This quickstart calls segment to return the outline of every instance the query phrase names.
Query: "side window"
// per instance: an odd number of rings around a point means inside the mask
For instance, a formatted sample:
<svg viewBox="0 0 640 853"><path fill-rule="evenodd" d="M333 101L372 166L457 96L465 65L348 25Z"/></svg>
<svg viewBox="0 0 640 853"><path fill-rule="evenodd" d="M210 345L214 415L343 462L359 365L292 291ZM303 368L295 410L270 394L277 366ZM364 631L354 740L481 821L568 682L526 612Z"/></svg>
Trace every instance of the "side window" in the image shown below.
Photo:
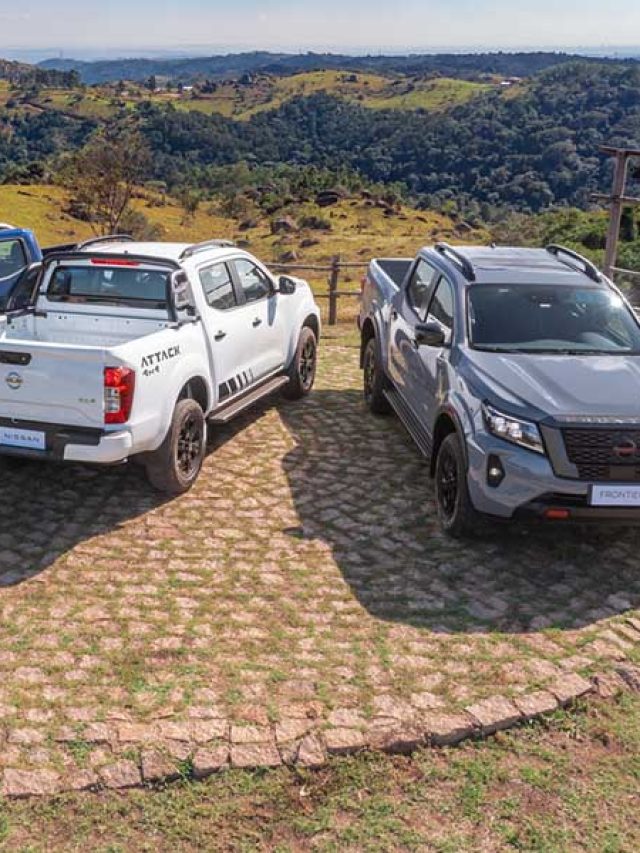
<svg viewBox="0 0 640 853"><path fill-rule="evenodd" d="M5 240L0 243L0 279L14 275L27 265L27 261L21 240L15 240Z"/></svg>
<svg viewBox="0 0 640 853"><path fill-rule="evenodd" d="M447 339L450 340L453 329L454 321L454 296L451 284L446 278L440 277L435 289L429 308L428 321L435 320L448 331Z"/></svg>
<svg viewBox="0 0 640 853"><path fill-rule="evenodd" d="M418 315L421 321L425 320L427 309L432 291L433 282L437 274L435 269L423 260L419 260L415 268L407 288L407 294L410 303Z"/></svg>
<svg viewBox="0 0 640 853"><path fill-rule="evenodd" d="M271 282L266 275L253 263L245 259L239 259L235 261L235 265L240 285L243 292L248 303L260 300L270 294L272 289Z"/></svg>
<svg viewBox="0 0 640 853"><path fill-rule="evenodd" d="M199 276L208 305L218 310L226 310L237 306L235 292L228 267L225 263L219 263L199 270Z"/></svg>

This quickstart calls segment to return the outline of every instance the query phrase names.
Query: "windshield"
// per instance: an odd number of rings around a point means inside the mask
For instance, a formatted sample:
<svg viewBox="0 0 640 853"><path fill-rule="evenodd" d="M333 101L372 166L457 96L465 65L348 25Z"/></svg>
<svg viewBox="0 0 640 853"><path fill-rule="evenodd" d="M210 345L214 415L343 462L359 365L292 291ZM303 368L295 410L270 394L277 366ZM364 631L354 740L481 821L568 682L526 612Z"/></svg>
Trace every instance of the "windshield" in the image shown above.
<svg viewBox="0 0 640 853"><path fill-rule="evenodd" d="M468 304L470 344L475 348L494 351L586 354L640 354L640 326L621 298L611 289L603 287L581 287L519 284L515 285L475 285L469 289Z"/></svg>
<svg viewBox="0 0 640 853"><path fill-rule="evenodd" d="M52 301L71 302L99 302L125 304L141 307L162 308L166 307L169 272L134 267L82 266L63 266L55 269L47 291L47 298Z"/></svg>
<svg viewBox="0 0 640 853"><path fill-rule="evenodd" d="M27 264L24 248L21 241L16 239L0 241L0 281L7 278L16 276Z"/></svg>

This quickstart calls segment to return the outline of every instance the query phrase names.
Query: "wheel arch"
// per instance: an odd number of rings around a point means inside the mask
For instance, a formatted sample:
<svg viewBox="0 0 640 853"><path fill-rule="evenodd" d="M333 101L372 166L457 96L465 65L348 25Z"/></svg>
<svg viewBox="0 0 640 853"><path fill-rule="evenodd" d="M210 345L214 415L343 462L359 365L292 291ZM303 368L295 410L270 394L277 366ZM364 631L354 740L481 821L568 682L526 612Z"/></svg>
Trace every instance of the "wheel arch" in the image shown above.
<svg viewBox="0 0 640 853"><path fill-rule="evenodd" d="M455 433L460 437L465 464L468 467L468 458L467 449L464 432L459 418L454 409L446 408L441 410L436 418L434 425L431 455L430 462L430 476L434 477L436 462L439 450L443 442L448 435Z"/></svg>
<svg viewBox="0 0 640 853"><path fill-rule="evenodd" d="M192 399L196 401L202 409L203 413L207 413L210 407L209 389L206 380L201 376L194 376L187 380L183 385L177 398L176 403L184 399Z"/></svg>
<svg viewBox="0 0 640 853"><path fill-rule="evenodd" d="M315 314L309 313L303 321L301 328L310 328L313 332L315 336L317 343L320 338L320 324L318 318Z"/></svg>
<svg viewBox="0 0 640 853"><path fill-rule="evenodd" d="M364 368L364 355L367 344L373 338L377 338L377 328L375 322L371 317L367 317L362 324L361 334L360 357L360 368Z"/></svg>

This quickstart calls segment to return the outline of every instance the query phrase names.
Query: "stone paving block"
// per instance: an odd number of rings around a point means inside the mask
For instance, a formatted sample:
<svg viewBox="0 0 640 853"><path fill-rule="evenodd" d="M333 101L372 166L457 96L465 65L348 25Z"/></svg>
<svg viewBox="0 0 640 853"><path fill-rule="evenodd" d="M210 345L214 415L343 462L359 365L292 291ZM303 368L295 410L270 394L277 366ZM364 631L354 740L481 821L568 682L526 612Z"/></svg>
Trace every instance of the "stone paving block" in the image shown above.
<svg viewBox="0 0 640 853"><path fill-rule="evenodd" d="M502 696L495 695L487 698L465 708L465 711L475 719L481 727L482 733L486 735L511 727L521 720L521 714L517 707L509 700Z"/></svg>
<svg viewBox="0 0 640 853"><path fill-rule="evenodd" d="M421 724L425 731L429 742L435 746L442 746L453 745L475 734L477 730L474 720L466 714L453 714L430 712L421 718Z"/></svg>
<svg viewBox="0 0 640 853"><path fill-rule="evenodd" d="M589 693L594 692L595 688L592 682L575 673L569 673L558 678L548 686L549 691L556 697L561 705L566 705Z"/></svg>
<svg viewBox="0 0 640 853"><path fill-rule="evenodd" d="M558 699L548 691L542 690L524 694L513 699L514 703L519 711L525 719L531 719L544 714L548 714L554 712L558 707Z"/></svg>
<svg viewBox="0 0 640 853"><path fill-rule="evenodd" d="M133 787L140 785L142 781L141 773L138 767L133 761L126 759L122 759L112 764L101 767L98 772L101 781L107 788L118 789Z"/></svg>
<svg viewBox="0 0 640 853"><path fill-rule="evenodd" d="M191 723L191 729L193 741L200 746L212 740L229 737L229 726L228 721L221 719L214 719L210 720L204 720Z"/></svg>
<svg viewBox="0 0 640 853"><path fill-rule="evenodd" d="M231 746L231 766L235 768L243 768L247 769L265 767L276 767L282 765L282 759L274 744L250 744L246 743Z"/></svg>
<svg viewBox="0 0 640 853"><path fill-rule="evenodd" d="M363 733L358 730L343 728L330 728L323 732L324 741L329 754L350 754L363 748L365 744Z"/></svg>
<svg viewBox="0 0 640 853"><path fill-rule="evenodd" d="M140 743L153 741L157 736L157 728L151 725L143 724L124 723L117 726L116 730L117 734L117 738L120 743Z"/></svg>
<svg viewBox="0 0 640 853"><path fill-rule="evenodd" d="M180 777L180 772L175 760L169 756L156 749L144 749L141 755L141 769L143 782L171 781Z"/></svg>
<svg viewBox="0 0 640 853"><path fill-rule="evenodd" d="M62 790L72 792L89 790L95 788L99 783L99 778L97 774L91 770L75 768L67 773L64 777L61 785Z"/></svg>
<svg viewBox="0 0 640 853"><path fill-rule="evenodd" d="M409 754L419 747L425 745L426 739L424 734L419 728L406 725L405 726L396 724L395 726L372 727L365 732L366 743L369 748L395 754Z"/></svg>
<svg viewBox="0 0 640 853"><path fill-rule="evenodd" d="M305 736L300 743L297 752L296 760L299 765L311 769L318 769L324 766L327 761L327 752L323 741L318 733L312 733Z"/></svg>
<svg viewBox="0 0 640 853"><path fill-rule="evenodd" d="M302 738L307 734L314 725L314 721L306 718L283 718L275 726L275 733L276 741L279 745Z"/></svg>
<svg viewBox="0 0 640 853"><path fill-rule="evenodd" d="M261 744L272 743L274 739L274 735L270 726L244 726L232 725L230 731L230 739L232 744Z"/></svg>
<svg viewBox="0 0 640 853"><path fill-rule="evenodd" d="M211 745L199 748L195 753L192 760L193 770L194 777L200 779L204 778L223 769L229 765L230 750L228 743L222 743L218 745Z"/></svg>
<svg viewBox="0 0 640 853"><path fill-rule="evenodd" d="M595 687L597 694L602 698L606 699L613 698L617 696L629 687L624 680L618 673L615 672L599 673L593 677L592 681Z"/></svg>
<svg viewBox="0 0 640 853"><path fill-rule="evenodd" d="M176 722L163 720L158 723L157 727L160 737L168 740L172 740L190 742L193 737L192 722Z"/></svg>
<svg viewBox="0 0 640 853"><path fill-rule="evenodd" d="M49 795L57 794L62 788L60 775L56 772L49 770L24 770L9 768L3 774L2 794L8 797L23 797Z"/></svg>

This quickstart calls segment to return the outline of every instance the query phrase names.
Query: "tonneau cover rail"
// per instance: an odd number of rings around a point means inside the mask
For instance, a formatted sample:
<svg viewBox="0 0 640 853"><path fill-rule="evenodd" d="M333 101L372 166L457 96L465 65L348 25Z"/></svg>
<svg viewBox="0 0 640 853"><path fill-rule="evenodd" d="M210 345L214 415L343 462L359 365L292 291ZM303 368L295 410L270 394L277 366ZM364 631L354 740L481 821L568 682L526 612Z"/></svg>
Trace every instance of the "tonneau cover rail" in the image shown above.
<svg viewBox="0 0 640 853"><path fill-rule="evenodd" d="M44 257L44 262L47 266L55 262L84 261L89 261L94 258L105 261L105 262L123 260L165 266L175 270L181 269L179 262L169 258L125 253L114 253L78 251L54 251Z"/></svg>

